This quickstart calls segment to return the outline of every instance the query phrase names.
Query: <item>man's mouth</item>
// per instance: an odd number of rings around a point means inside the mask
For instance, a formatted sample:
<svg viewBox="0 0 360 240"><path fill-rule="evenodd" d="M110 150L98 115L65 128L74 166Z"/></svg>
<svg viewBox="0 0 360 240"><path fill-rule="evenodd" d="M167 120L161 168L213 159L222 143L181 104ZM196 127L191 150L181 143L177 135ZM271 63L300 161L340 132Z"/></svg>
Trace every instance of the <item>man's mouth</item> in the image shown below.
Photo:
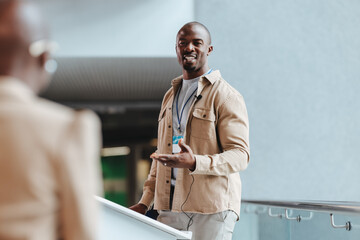
<svg viewBox="0 0 360 240"><path fill-rule="evenodd" d="M194 60L198 57L196 55L192 54L185 54L187 55L183 55L183 60L187 61L185 62L189 62L196 61Z"/></svg>

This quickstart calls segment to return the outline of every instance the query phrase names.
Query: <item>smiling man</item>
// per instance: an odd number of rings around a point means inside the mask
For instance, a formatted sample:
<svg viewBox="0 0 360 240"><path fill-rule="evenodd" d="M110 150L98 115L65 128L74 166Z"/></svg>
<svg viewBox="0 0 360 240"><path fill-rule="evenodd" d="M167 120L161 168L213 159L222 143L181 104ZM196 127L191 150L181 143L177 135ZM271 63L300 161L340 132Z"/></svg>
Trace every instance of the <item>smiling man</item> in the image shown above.
<svg viewBox="0 0 360 240"><path fill-rule="evenodd" d="M180 230L193 231L193 239L199 240L224 239L231 239L233 230L240 213L241 191L241 182L239 172L247 167L249 160L249 129L247 112L243 97L222 78L219 71L211 69L208 64L208 57L213 50L210 33L205 26L197 22L186 23L179 31L176 40L176 50L178 61L182 68L183 75L173 80L171 89L166 93L163 100L159 118L157 151L150 156L153 160L148 178L144 185L143 195L139 203L130 208L144 214L154 200L154 209L159 211L159 221Z"/></svg>

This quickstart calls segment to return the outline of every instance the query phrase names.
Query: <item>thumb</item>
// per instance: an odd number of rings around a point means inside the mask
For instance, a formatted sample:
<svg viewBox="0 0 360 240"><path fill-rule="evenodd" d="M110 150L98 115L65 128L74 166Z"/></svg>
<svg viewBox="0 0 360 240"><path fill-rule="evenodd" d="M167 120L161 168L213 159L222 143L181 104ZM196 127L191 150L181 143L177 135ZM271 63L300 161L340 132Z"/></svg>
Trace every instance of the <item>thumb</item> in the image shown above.
<svg viewBox="0 0 360 240"><path fill-rule="evenodd" d="M183 139L180 139L178 143L179 147L181 148L181 152L189 152L190 147L183 142Z"/></svg>

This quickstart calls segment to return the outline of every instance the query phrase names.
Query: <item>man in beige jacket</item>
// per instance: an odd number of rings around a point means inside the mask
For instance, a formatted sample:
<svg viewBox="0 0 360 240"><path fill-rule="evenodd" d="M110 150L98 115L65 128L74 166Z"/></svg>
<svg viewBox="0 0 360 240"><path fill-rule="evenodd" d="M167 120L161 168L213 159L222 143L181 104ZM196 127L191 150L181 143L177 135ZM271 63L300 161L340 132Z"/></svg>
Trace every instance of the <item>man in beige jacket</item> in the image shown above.
<svg viewBox="0 0 360 240"><path fill-rule="evenodd" d="M220 72L209 68L208 63L208 56L213 51L210 34L205 26L197 22L191 22L183 26L177 34L176 47L177 56L179 63L182 67L183 75L172 81L172 87L164 96L158 122L158 142L157 151L151 156L153 160L149 176L144 185L143 195L139 203L130 208L144 214L154 200L154 209L161 211L158 220L180 230L189 230L193 232L193 239L200 240L227 240L231 239L235 223L240 213L241 191L241 183L239 171L246 169L249 161L249 128L247 111L243 97L222 78Z"/></svg>
<svg viewBox="0 0 360 240"><path fill-rule="evenodd" d="M93 195L100 192L101 181L99 171L100 129L99 121L92 112L86 111L76 112L63 106L39 98L35 95L48 84L49 72L54 71L54 64L49 55L55 45L48 40L48 35L38 11L29 1L11 0L0 0L0 7L0 240L53 240L57 239L72 240L81 240L96 239L96 206Z"/></svg>

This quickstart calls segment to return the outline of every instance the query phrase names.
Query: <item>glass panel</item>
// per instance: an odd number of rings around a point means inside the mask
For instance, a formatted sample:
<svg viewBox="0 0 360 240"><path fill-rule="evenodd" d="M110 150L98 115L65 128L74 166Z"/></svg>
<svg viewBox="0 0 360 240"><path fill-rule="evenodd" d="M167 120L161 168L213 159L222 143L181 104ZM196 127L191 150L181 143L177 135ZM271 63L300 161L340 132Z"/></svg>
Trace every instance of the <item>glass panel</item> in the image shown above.
<svg viewBox="0 0 360 240"><path fill-rule="evenodd" d="M291 240L304 240L302 239L311 240L325 239L328 240L339 240L337 239L346 240L360 240L360 229L355 226L349 232L344 228L340 228L336 229L331 226L330 219L330 213L314 212L313 218L310 220L303 220L300 222L292 221L291 226ZM335 225L345 225L348 220L353 224L360 224L360 216L354 216L338 214L334 214ZM308 216L310 212L302 211L294 211L294 214L298 214Z"/></svg>
<svg viewBox="0 0 360 240"><path fill-rule="evenodd" d="M249 211L255 211L256 208L250 208L250 205L244 204L243 204L240 215L240 220L236 223L233 234L233 240L259 240L259 230L258 215L251 212L246 212ZM245 210L245 207L247 211L243 211Z"/></svg>
<svg viewBox="0 0 360 240"><path fill-rule="evenodd" d="M253 204L243 204L240 218L235 227L233 236L233 240L317 240L321 239L332 240L360 240L360 215L342 214L334 214L334 221L336 225L346 225L346 222L351 222L352 229L348 231L344 228L333 228L331 225L330 216L330 212L312 212L303 210L289 209L288 212L288 217L294 220L285 219L285 208L279 208L271 207L269 213L269 207ZM301 220L299 221L299 216L301 216Z"/></svg>
<svg viewBox="0 0 360 240"><path fill-rule="evenodd" d="M270 210L272 215L278 215L282 217L274 217L270 216L268 212L261 214L259 214L259 240L289 240L290 238L290 227L289 222L284 220L284 211L286 210L279 208L269 208L272 210Z"/></svg>
<svg viewBox="0 0 360 240"><path fill-rule="evenodd" d="M282 215L282 218L278 217L270 217L268 213L268 208L264 206L259 206L251 204L243 204L241 212L241 216L235 227L233 236L233 240L240 240L244 239L249 240L286 240L290 239L290 231L289 222L283 220L284 214L285 209L276 208L272 208L271 214L276 215Z"/></svg>

